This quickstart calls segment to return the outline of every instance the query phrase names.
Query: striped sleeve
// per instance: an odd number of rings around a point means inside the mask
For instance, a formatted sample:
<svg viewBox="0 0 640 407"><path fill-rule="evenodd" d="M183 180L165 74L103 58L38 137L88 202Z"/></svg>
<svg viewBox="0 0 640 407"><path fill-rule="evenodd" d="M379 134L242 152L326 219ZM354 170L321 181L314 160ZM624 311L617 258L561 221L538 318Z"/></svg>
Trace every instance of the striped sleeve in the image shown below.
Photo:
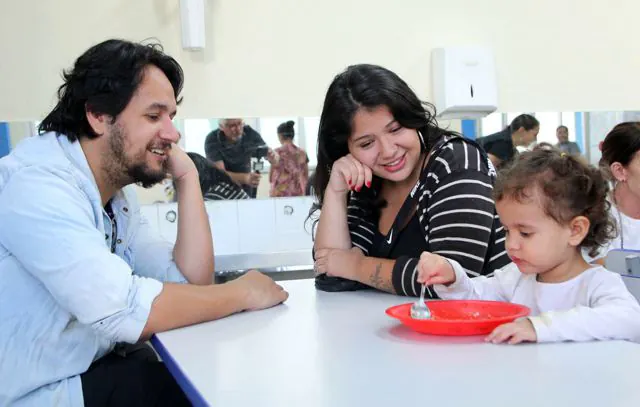
<svg viewBox="0 0 640 407"><path fill-rule="evenodd" d="M371 218L362 207L361 203L357 195L352 193L347 208L347 221L351 239L352 247L358 247L367 256L373 244L373 239L375 235L376 225Z"/></svg>
<svg viewBox="0 0 640 407"><path fill-rule="evenodd" d="M494 269L490 268L490 256L497 256L494 260L495 264L503 263L504 241L498 242L496 228L500 225L495 213L495 205L492 197L493 179L487 166L476 147L461 141L448 143L438 151L437 155L426 169L426 182L419 191L418 215L430 251L458 262L467 270L470 277L490 274ZM393 286L399 294L414 296L419 294L419 285L416 280L415 268L418 259L397 259L393 272ZM428 293L433 299L438 297L432 289Z"/></svg>
<svg viewBox="0 0 640 407"><path fill-rule="evenodd" d="M204 195L204 200L225 200L246 199L250 198L246 192L242 188L236 184L230 184L224 181L216 184L209 189Z"/></svg>
<svg viewBox="0 0 640 407"><path fill-rule="evenodd" d="M458 171L447 176L435 191L432 199L428 206L422 209L422 216L428 217L428 237L430 251L456 261L473 276L477 276L483 273L485 260L492 234L495 207L491 194L493 188L490 177L477 171Z"/></svg>

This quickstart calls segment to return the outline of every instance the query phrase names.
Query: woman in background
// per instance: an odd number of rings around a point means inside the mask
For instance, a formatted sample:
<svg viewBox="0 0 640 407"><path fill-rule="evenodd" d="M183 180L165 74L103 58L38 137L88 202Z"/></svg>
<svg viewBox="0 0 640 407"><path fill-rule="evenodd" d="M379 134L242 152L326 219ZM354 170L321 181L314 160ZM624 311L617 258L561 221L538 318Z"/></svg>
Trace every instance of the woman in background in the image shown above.
<svg viewBox="0 0 640 407"><path fill-rule="evenodd" d="M612 205L610 210L617 225L618 237L612 240L609 245L603 248L597 257L600 263L611 249L625 249L640 250L640 157L638 153L640 149L640 122L625 122L617 125L608 133L601 145L602 155L600 165L603 171L610 176L613 186L609 199Z"/></svg>
<svg viewBox="0 0 640 407"><path fill-rule="evenodd" d="M477 142L482 146L489 156L490 160L496 168L500 168L511 162L517 153L517 148L521 146L525 148L535 141L539 132L539 122L534 116L527 114L521 114L514 119L509 126L497 133L484 137L478 139Z"/></svg>
<svg viewBox="0 0 640 407"><path fill-rule="evenodd" d="M269 179L271 186L270 197L282 197L301 196L305 195L305 190L308 180L308 157L305 151L298 147L292 142L295 135L294 125L294 121L288 121L279 125L277 129L278 137L282 147L276 148L276 154L279 158L277 163L271 165Z"/></svg>

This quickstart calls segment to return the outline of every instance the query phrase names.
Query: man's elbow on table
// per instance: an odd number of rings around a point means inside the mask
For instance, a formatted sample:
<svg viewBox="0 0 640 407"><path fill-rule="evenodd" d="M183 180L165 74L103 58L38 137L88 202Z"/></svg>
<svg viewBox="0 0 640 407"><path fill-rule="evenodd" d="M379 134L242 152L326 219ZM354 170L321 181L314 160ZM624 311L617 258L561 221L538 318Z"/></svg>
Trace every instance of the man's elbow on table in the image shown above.
<svg viewBox="0 0 640 407"><path fill-rule="evenodd" d="M209 261L191 261L190 264L177 264L178 268L188 283L195 285L210 285L214 283L214 260Z"/></svg>
<svg viewBox="0 0 640 407"><path fill-rule="evenodd" d="M163 285L158 281L153 279L134 276L128 291L123 295L113 292L105 292L102 296L94 298L93 304L84 311L77 314L78 321L91 326L98 335L112 342L137 343L156 297L161 293ZM98 318L94 315L104 315ZM101 304L96 305L100 300Z"/></svg>

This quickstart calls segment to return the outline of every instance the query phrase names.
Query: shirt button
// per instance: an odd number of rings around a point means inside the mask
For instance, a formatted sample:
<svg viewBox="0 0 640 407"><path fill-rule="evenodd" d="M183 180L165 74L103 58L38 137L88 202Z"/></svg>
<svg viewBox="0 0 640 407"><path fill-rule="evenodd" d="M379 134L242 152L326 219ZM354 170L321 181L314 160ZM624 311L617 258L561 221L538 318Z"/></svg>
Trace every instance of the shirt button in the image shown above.
<svg viewBox="0 0 640 407"><path fill-rule="evenodd" d="M122 242L122 240L121 239L117 239L117 244L121 244Z"/></svg>
<svg viewBox="0 0 640 407"><path fill-rule="evenodd" d="M128 208L127 207L123 207L123 211L126 212L128 212Z"/></svg>
<svg viewBox="0 0 640 407"><path fill-rule="evenodd" d="M108 240L108 234L105 234L105 240Z"/></svg>

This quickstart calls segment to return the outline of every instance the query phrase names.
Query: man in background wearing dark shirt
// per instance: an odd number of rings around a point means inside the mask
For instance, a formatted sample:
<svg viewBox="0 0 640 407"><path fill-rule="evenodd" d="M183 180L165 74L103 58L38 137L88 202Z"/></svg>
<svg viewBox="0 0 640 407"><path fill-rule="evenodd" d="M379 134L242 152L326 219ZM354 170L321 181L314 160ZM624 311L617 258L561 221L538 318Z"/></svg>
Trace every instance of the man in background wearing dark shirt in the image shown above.
<svg viewBox="0 0 640 407"><path fill-rule="evenodd" d="M559 143L555 146L562 151L570 155L580 155L581 153L579 146L575 142L569 141L568 127L561 125L556 129L556 135Z"/></svg>
<svg viewBox="0 0 640 407"><path fill-rule="evenodd" d="M251 158L259 147L266 145L260 134L248 125L244 125L243 120L238 118L228 118L219 120L219 128L208 134L205 141L205 151L207 159L211 160L218 168L224 171L253 198L257 197L257 187L260 183L261 175L251 170ZM278 159L269 147L267 156L267 160L273 164Z"/></svg>

